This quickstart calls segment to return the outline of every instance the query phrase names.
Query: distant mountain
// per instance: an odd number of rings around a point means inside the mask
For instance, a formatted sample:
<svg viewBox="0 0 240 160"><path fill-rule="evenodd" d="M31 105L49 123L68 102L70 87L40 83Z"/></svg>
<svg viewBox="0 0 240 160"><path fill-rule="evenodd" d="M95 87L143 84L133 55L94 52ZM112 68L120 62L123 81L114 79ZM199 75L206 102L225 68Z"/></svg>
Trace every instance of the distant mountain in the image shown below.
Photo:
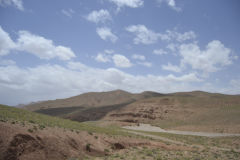
<svg viewBox="0 0 240 160"><path fill-rule="evenodd" d="M30 105L25 105L24 108L31 111L37 111L35 110L54 108L79 107L99 107L112 105L116 105L128 103L133 102L139 99L151 97L159 96L163 95L155 92L145 92L138 94L134 94L121 90L113 90L115 91L103 92L92 92L86 93L76 96L64 99L51 100L34 103L28 104Z"/></svg>
<svg viewBox="0 0 240 160"><path fill-rule="evenodd" d="M120 90L114 90L116 91L104 92L94 92L86 93L65 99L61 99L41 102L25 106L24 108L28 110L53 116L56 116L81 122L86 121L94 121L99 120L116 121L134 123L148 123L160 126L164 128L184 130L190 130L224 132L240 132L240 95L228 95L198 91L188 92L180 92L168 94L162 94L155 92L146 91L138 94L134 94Z"/></svg>

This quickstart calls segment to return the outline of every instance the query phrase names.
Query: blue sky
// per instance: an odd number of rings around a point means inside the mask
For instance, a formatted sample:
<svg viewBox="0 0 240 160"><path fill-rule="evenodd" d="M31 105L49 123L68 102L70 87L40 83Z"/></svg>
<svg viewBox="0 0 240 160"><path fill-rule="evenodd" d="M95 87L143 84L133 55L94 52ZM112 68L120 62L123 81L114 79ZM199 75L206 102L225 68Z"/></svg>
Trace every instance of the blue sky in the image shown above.
<svg viewBox="0 0 240 160"><path fill-rule="evenodd" d="M132 92L138 92L149 90L163 93L198 90L231 94L240 94L240 62L239 58L240 50L239 44L240 40L240 0L234 0L155 0L80 0L0 0L0 103L12 105L36 101L68 97L91 91L106 91L120 89Z"/></svg>

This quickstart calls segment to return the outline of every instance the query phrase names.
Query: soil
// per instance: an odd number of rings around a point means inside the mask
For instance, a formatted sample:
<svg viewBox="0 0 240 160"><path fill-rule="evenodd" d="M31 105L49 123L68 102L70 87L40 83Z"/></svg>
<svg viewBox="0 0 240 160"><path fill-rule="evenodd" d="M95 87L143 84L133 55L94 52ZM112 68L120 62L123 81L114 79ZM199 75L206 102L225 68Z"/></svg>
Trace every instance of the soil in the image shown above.
<svg viewBox="0 0 240 160"><path fill-rule="evenodd" d="M159 148L163 148L171 150L189 150L188 147L174 145L167 145L161 142L140 138L117 136L115 137L102 134L91 133L91 134L85 131L71 131L60 128L46 128L42 130L38 129L33 130L34 125L30 124L23 126L17 123L13 124L9 122L0 122L0 160L47 160L60 160L74 158L83 159L86 157L100 157L108 155L123 150L127 150L131 147L140 146L145 146Z"/></svg>

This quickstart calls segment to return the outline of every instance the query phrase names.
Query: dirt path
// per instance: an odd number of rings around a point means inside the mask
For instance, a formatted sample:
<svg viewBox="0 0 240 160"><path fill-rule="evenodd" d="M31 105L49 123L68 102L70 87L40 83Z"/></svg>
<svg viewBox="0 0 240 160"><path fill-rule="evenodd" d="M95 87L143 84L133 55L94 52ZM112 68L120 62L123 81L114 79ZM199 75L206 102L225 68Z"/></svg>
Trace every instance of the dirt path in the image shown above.
<svg viewBox="0 0 240 160"><path fill-rule="evenodd" d="M149 134L135 131L127 131L127 132L142 136L151 138L165 142L169 142L170 143L179 145L183 145L191 147L196 147L200 149L204 149L205 147L201 145L193 144L189 145L191 144L188 144L178 141L163 137ZM211 149L223 151L230 151L233 149L226 148L214 147L210 147ZM240 152L240 150L233 150L236 152Z"/></svg>
<svg viewBox="0 0 240 160"><path fill-rule="evenodd" d="M126 126L122 128L133 130L140 131L156 132L169 133L183 135L201 136L208 137L221 137L236 136L240 136L240 134L236 134L222 133L217 133L201 132L184 131L170 130L165 130L159 127L152 126L149 124L141 124L138 126Z"/></svg>
<svg viewBox="0 0 240 160"><path fill-rule="evenodd" d="M129 131L127 132L131 133L143 136L147 137L152 138L166 142L172 143L175 144L184 145L184 143L179 141L172 140L164 137L158 136L153 135L145 133L134 131Z"/></svg>

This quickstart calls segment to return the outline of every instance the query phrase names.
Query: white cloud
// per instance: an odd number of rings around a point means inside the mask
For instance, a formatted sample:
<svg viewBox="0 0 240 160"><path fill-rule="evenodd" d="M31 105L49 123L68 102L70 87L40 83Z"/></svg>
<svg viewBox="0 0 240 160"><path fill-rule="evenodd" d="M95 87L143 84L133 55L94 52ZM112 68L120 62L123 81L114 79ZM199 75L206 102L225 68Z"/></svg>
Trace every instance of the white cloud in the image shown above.
<svg viewBox="0 0 240 160"><path fill-rule="evenodd" d="M104 52L100 53L98 53L96 57L94 57L95 60L99 62L105 63L109 62L113 62L116 67L123 68L128 68L132 66L132 65L129 59L123 55L119 54L112 54L115 52L112 50L104 50Z"/></svg>
<svg viewBox="0 0 240 160"><path fill-rule="evenodd" d="M128 68L132 66L132 65L129 59L124 56L119 54L116 54L112 56L113 60L113 61L116 66L116 67L123 68Z"/></svg>
<svg viewBox="0 0 240 160"><path fill-rule="evenodd" d="M180 45L179 50L180 54L182 57L181 62L181 66L183 67L187 65L189 65L194 69L202 71L206 73L210 72L214 72L220 69L221 67L229 65L232 63L232 59L230 55L231 51L230 49L225 47L221 42L217 40L210 41L207 45L205 50L201 50L197 44L193 43Z"/></svg>
<svg viewBox="0 0 240 160"><path fill-rule="evenodd" d="M105 49L104 52L104 53L109 54L110 54L114 53L114 50Z"/></svg>
<svg viewBox="0 0 240 160"><path fill-rule="evenodd" d="M25 51L34 55L42 59L46 59L48 60L54 58L58 58L61 60L69 60L74 57L75 57L75 54L74 53L70 48L62 46L56 46L54 45L52 40L46 39L45 38L41 36L35 35L27 31L19 31L19 37L17 41L17 50L24 51Z"/></svg>
<svg viewBox="0 0 240 160"><path fill-rule="evenodd" d="M132 58L138 60L143 60L141 61L145 60L145 56L144 55L134 54L133 53Z"/></svg>
<svg viewBox="0 0 240 160"><path fill-rule="evenodd" d="M170 63L167 64L169 65L162 65L162 69L164 70L176 72L181 72L181 68L179 66L173 65Z"/></svg>
<svg viewBox="0 0 240 160"><path fill-rule="evenodd" d="M19 31L18 34L19 38L18 36L17 42L13 42L9 36L8 33L3 30L0 25L0 56L8 54L11 50L19 51L23 51L34 55L42 59L46 59L48 60L54 58L58 58L61 60L69 60L75 56L74 52L69 48L68 47L60 46L56 46L54 45L52 40L47 39L41 36L35 35L27 31Z"/></svg>
<svg viewBox="0 0 240 160"><path fill-rule="evenodd" d="M167 45L166 48L173 52L175 52L177 49L179 45L177 44L175 44L171 43Z"/></svg>
<svg viewBox="0 0 240 160"><path fill-rule="evenodd" d="M142 62L137 62L137 63L146 67L152 67L152 63L151 62L147 62L146 61Z"/></svg>
<svg viewBox="0 0 240 160"><path fill-rule="evenodd" d="M8 33L3 30L1 26L0 27L0 56L7 55L12 48L13 50L16 46L15 44L10 37Z"/></svg>
<svg viewBox="0 0 240 160"><path fill-rule="evenodd" d="M87 20L95 23L101 23L99 22L104 23L107 21L112 19L110 13L106 10L102 9L98 11L95 11L95 10L88 14L86 17Z"/></svg>
<svg viewBox="0 0 240 160"><path fill-rule="evenodd" d="M104 27L100 28L97 28L96 31L98 35L99 35L101 39L105 40L109 40L114 43L115 42L117 41L118 37L114 34L112 33L110 28Z"/></svg>
<svg viewBox="0 0 240 160"><path fill-rule="evenodd" d="M135 34L137 36L134 39L134 43L137 44L141 43L144 44L151 44L157 42L158 38L159 38L159 34L154 32L154 31L147 29L147 27L143 25L133 25L126 27L126 29L127 31Z"/></svg>
<svg viewBox="0 0 240 160"><path fill-rule="evenodd" d="M3 6L9 6L13 5L14 6L18 9L22 11L24 10L24 9L23 5L22 0L0 0L0 5Z"/></svg>
<svg viewBox="0 0 240 160"><path fill-rule="evenodd" d="M140 7L144 5L144 1L142 0L107 0L115 4L116 5L117 5L119 11L120 9L120 8L124 7L124 6L132 8L136 8Z"/></svg>
<svg viewBox="0 0 240 160"><path fill-rule="evenodd" d="M144 25L138 24L140 25L131 25L127 27L126 26L126 31L133 33L136 37L134 39L134 43L137 44L141 44L139 43L146 44L151 44L156 43L159 39L163 41L172 41L183 42L187 40L191 40L196 38L196 34L192 31L184 32L185 33L180 33L174 30L173 31L169 30L168 30L164 33L158 33L153 31L149 29Z"/></svg>
<svg viewBox="0 0 240 160"><path fill-rule="evenodd" d="M176 4L175 0L157 0L157 1L159 4L164 3L165 3L170 7L176 11L181 11L181 8L177 7Z"/></svg>
<svg viewBox="0 0 240 160"><path fill-rule="evenodd" d="M95 58L96 61L106 63L107 62L111 62L111 60L112 56L107 54L102 53L98 53L96 57Z"/></svg>
<svg viewBox="0 0 240 160"><path fill-rule="evenodd" d="M185 33L180 33L175 31L167 30L165 35L170 38L167 39L174 39L179 42L182 42L188 40L194 39L196 38L196 34L192 31L184 32Z"/></svg>
<svg viewBox="0 0 240 160"><path fill-rule="evenodd" d="M153 49L153 54L160 55L167 54L167 51L166 51L162 49L155 49L154 51Z"/></svg>
<svg viewBox="0 0 240 160"><path fill-rule="evenodd" d="M64 15L69 17L72 18L72 15L76 12L72 9L62 9L61 11L63 15L64 13Z"/></svg>
<svg viewBox="0 0 240 160"><path fill-rule="evenodd" d="M157 75L148 75L144 76L138 75L134 75L126 73L114 68L102 69L90 67L78 62L68 62L68 66L50 65L42 65L34 67L22 68L15 65L7 66L0 66L0 103L12 105L34 101L54 99L59 98L65 98L71 96L77 95L84 92L95 91L107 91L117 89L121 89L133 92L139 92L149 90L167 93L175 91L180 91L193 90L195 86L191 86L191 82L198 82L201 80L194 74L188 74L180 76L175 76L171 74L166 76Z"/></svg>

